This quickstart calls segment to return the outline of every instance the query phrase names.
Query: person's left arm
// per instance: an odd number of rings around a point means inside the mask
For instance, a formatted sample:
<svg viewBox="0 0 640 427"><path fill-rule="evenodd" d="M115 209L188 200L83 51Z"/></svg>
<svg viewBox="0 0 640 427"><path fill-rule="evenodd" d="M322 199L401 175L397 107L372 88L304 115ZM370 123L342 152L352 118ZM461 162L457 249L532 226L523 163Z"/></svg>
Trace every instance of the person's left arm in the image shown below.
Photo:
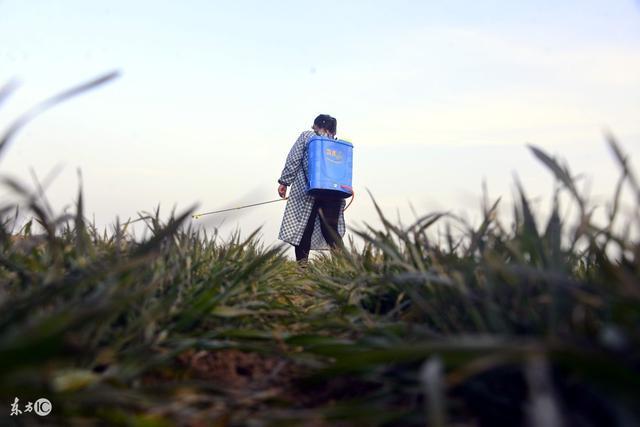
<svg viewBox="0 0 640 427"><path fill-rule="evenodd" d="M302 160L306 146L306 143L309 137L310 132L306 131L301 133L297 140L292 147L287 157L285 164L278 182L280 185L289 186L292 184L300 167L302 167Z"/></svg>

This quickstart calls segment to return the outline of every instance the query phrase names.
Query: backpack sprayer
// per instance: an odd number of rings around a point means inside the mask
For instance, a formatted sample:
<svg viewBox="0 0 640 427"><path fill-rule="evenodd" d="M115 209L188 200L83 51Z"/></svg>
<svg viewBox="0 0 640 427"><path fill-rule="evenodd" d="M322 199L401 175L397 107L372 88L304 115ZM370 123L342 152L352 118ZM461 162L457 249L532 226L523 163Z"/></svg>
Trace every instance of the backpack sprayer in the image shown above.
<svg viewBox="0 0 640 427"><path fill-rule="evenodd" d="M350 206L354 199L352 184L353 145L347 141L316 135L309 140L308 148L309 158L309 175L307 180L308 187L307 194L316 197L328 197L338 199L351 197L351 200L345 208L345 210ZM289 197L231 208L191 215L193 219L198 219L203 216L213 214L287 200Z"/></svg>

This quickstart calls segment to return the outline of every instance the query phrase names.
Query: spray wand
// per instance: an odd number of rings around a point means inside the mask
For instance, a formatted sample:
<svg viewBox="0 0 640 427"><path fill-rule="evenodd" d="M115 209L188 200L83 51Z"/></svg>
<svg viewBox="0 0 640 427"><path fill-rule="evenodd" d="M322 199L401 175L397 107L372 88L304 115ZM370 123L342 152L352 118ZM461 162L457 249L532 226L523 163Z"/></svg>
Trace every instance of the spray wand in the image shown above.
<svg viewBox="0 0 640 427"><path fill-rule="evenodd" d="M287 200L290 197L282 198L263 202L246 205L237 207L213 211L202 213L192 215L192 219L200 219L200 217L212 214L242 209L255 206ZM342 185L341 187L345 188L351 191L352 195L351 196L351 200L344 209L346 210L350 206L354 199L355 194L353 190L350 186Z"/></svg>

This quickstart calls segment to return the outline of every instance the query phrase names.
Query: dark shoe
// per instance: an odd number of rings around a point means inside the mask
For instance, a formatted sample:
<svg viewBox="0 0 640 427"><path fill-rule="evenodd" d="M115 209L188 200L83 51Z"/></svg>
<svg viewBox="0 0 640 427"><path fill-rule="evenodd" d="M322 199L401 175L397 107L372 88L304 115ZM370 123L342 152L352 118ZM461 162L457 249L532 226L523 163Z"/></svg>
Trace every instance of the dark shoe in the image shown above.
<svg viewBox="0 0 640 427"><path fill-rule="evenodd" d="M302 271L303 271L307 269L308 265L308 259L297 260L298 268Z"/></svg>

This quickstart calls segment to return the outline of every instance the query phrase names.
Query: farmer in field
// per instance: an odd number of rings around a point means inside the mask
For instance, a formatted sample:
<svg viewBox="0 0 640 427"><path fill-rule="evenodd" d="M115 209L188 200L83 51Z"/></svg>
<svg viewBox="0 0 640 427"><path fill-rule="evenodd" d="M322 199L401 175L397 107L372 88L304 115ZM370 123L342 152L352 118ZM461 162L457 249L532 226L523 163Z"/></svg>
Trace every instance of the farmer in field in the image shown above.
<svg viewBox="0 0 640 427"><path fill-rule="evenodd" d="M278 238L295 246L296 259L302 267L306 266L310 250L327 250L331 248L339 248L343 246L342 237L345 233L344 210L346 201L342 198L333 198L329 196L314 197L307 194L308 186L308 143L312 136L317 135L324 136L335 139L337 124L336 118L321 113L314 121L311 131L302 132L288 154L284 168L279 179L278 193L282 199L286 197L287 187L291 186Z"/></svg>

